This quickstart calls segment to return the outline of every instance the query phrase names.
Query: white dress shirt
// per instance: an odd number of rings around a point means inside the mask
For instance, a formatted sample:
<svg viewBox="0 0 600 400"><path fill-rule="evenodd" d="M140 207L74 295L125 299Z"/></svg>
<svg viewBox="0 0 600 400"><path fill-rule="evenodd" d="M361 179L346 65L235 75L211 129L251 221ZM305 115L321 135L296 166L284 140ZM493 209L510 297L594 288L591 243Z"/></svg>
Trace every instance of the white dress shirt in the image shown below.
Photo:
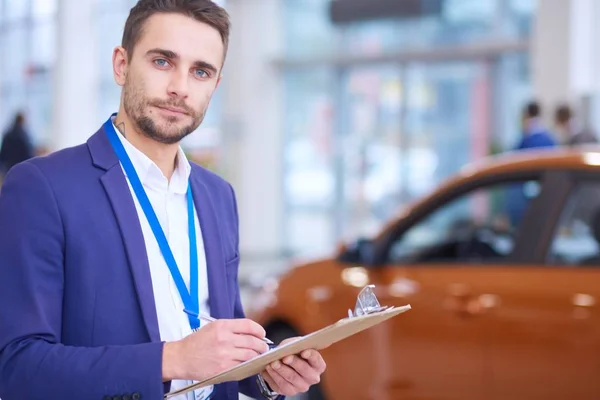
<svg viewBox="0 0 600 400"><path fill-rule="evenodd" d="M176 168L169 182L157 165L142 152L133 146L115 127L116 132L130 158L159 221L166 237L188 291L190 276L190 261L187 204L186 196L191 167L183 151L179 147ZM188 317L184 310L183 302L148 221L135 194L128 177L127 180L134 200L144 237L152 282L161 341L176 341L192 333ZM199 308L200 312L209 315L207 269L203 240L197 212L194 207L198 261L198 280ZM175 390L192 383L191 381L173 380L170 389ZM177 399L194 400L194 394L191 392L186 395L178 396Z"/></svg>

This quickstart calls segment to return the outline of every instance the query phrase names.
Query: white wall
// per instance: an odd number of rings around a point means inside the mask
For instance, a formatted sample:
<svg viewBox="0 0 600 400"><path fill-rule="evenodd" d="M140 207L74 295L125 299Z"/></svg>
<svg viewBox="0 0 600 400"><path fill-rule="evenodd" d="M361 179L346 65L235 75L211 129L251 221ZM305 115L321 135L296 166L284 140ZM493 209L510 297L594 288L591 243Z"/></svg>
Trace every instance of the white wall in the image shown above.
<svg viewBox="0 0 600 400"><path fill-rule="evenodd" d="M98 104L99 86L99 73L94 29L93 2L78 0L58 0L57 52L54 79L52 135L50 146L54 149L80 144L99 128Z"/></svg>
<svg viewBox="0 0 600 400"><path fill-rule="evenodd" d="M271 0L227 0L227 8L232 20L232 30L231 41L223 79L224 101L223 108L224 129L223 164L227 166L227 176L237 192L240 217L241 252L249 258L270 256L279 251L282 244L282 216L283 196L281 184L282 180L282 148L283 132L281 123L282 111L282 98L281 81L277 71L270 62L282 49L280 2Z"/></svg>
<svg viewBox="0 0 600 400"><path fill-rule="evenodd" d="M543 0L538 2L538 10L535 20L532 47L532 69L534 96L539 99L547 111L546 116L547 121L551 122L553 110L557 104L566 101L578 109L582 106L582 99L588 96L595 96L600 88L600 25L597 20L600 15L600 2L596 0Z"/></svg>

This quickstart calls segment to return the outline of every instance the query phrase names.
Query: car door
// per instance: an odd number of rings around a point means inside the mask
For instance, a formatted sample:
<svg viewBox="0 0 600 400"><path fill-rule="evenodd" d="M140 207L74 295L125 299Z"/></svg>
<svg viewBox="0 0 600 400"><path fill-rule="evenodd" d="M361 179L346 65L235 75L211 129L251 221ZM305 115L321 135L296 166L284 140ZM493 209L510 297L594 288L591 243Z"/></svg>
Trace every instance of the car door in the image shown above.
<svg viewBox="0 0 600 400"><path fill-rule="evenodd" d="M532 260L495 274L494 280L489 282L486 291L495 295L499 305L493 310L489 332L491 340L487 351L491 358L491 399L542 399L546 400L573 399L600 399L600 333L600 182L599 178L574 180L572 175L563 173L556 176L564 182L556 186L556 190L545 198L531 222L535 224L539 243L530 249Z"/></svg>
<svg viewBox="0 0 600 400"><path fill-rule="evenodd" d="M536 176L497 177L455 188L450 193L442 193L434 199L433 204L425 205L405 227L401 225L390 236L384 250L386 266L378 271L378 295L384 304L402 305L411 304L413 310L390 321L388 335L380 334L391 342L387 361L393 372L390 398L401 398L405 400L479 400L488 397L490 367L486 352L490 320L488 309L496 306L495 299L487 290L487 285L497 271L504 269L513 260L514 238L519 235L520 223L537 194L534 190L529 197L515 201L513 193L524 185L540 184Z"/></svg>

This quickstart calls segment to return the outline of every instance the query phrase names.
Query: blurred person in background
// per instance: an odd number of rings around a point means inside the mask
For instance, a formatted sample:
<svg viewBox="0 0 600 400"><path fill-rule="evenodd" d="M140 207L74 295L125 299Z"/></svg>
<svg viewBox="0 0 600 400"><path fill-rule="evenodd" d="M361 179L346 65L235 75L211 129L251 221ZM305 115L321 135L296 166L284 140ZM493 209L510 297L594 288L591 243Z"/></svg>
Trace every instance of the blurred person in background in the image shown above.
<svg viewBox="0 0 600 400"><path fill-rule="evenodd" d="M556 108L554 116L555 128L559 137L563 137L564 143L568 146L574 146L588 144L598 143L598 140L594 131L590 127L585 127L575 118L573 110L567 104L562 104Z"/></svg>
<svg viewBox="0 0 600 400"><path fill-rule="evenodd" d="M523 108L521 116L521 127L522 131L521 139L516 148L517 151L521 151L544 148L550 149L555 148L558 144L549 130L544 125L542 119L542 109L538 102L532 101ZM531 197L530 192L526 189L531 186L525 183L512 185L507 200L507 213L512 229L517 229L529 202Z"/></svg>
<svg viewBox="0 0 600 400"><path fill-rule="evenodd" d="M556 132L563 138L565 146L572 147L598 143L595 132L590 128L585 126L575 115L574 111L566 104L561 104L556 108L554 116L555 126ZM590 226L593 230L595 238L600 238L596 233L600 233L598 229L600 225L596 225L600 220L595 216L597 199L600 199L600 192L596 186L591 186L580 194L581 200L576 210L573 211L570 229L574 230L577 225L585 225L587 221L594 221L594 224ZM586 199L582 200L585 195Z"/></svg>
<svg viewBox="0 0 600 400"><path fill-rule="evenodd" d="M34 156L34 150L28 133L25 128L25 118L23 113L17 113L12 124L3 136L2 143L0 149L0 177L4 176L14 165L29 159Z"/></svg>
<svg viewBox="0 0 600 400"><path fill-rule="evenodd" d="M165 393L218 374L270 350L262 326L244 317L238 284L239 252L238 212L233 187L217 175L187 160L179 142L199 127L220 80L229 41L230 21L226 11L210 0L139 0L127 16L121 45L113 50L112 64L114 80L122 89L119 109L85 143L18 164L6 176L0 200L0 394L1 400L102 399L163 399ZM309 350L273 362L255 376L199 389L175 398L189 400L237 400L240 392L252 397L272 399L299 394L318 382L326 364L318 351Z"/></svg>
<svg viewBox="0 0 600 400"><path fill-rule="evenodd" d="M544 125L542 119L542 109L538 102L532 101L525 106L522 112L521 121L521 139L515 150L524 150L534 148L540 148L553 147L557 146L557 142L549 130Z"/></svg>

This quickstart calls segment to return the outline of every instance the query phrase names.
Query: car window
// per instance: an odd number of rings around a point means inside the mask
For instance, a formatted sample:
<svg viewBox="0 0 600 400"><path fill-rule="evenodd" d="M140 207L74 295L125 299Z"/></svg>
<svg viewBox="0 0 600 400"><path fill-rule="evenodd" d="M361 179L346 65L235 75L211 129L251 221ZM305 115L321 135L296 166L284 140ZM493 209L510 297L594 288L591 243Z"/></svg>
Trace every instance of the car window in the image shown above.
<svg viewBox="0 0 600 400"><path fill-rule="evenodd" d="M600 182L589 181L578 184L571 194L558 220L549 252L547 261L551 264L574 266L579 265L600 265Z"/></svg>
<svg viewBox="0 0 600 400"><path fill-rule="evenodd" d="M445 202L412 226L392 243L387 261L391 263L438 262L466 262L470 261L485 262L500 262L512 253L516 234L524 214L530 203L540 192L540 183L536 179L526 181L514 181L484 186Z"/></svg>

